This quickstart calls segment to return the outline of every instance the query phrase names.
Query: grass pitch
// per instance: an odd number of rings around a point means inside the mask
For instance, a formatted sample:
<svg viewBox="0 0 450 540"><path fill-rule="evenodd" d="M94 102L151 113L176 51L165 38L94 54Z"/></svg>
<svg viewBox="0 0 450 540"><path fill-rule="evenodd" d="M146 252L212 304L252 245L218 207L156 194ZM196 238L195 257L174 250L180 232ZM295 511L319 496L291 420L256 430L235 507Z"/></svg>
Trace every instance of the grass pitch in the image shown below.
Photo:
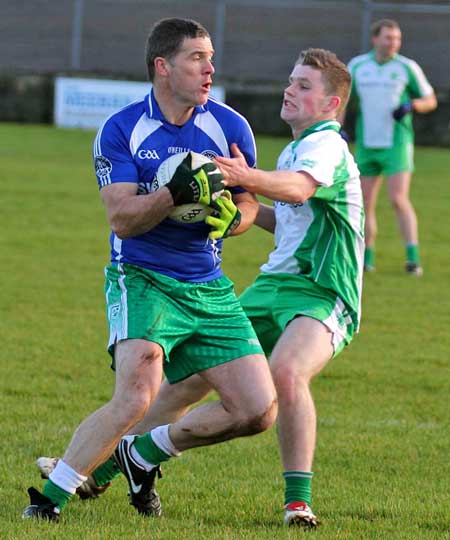
<svg viewBox="0 0 450 540"><path fill-rule="evenodd" d="M0 397L2 450L0 456L0 528L2 540L49 540L170 539L227 540L313 537L317 539L441 540L450 538L449 455L449 373L450 253L448 149L417 148L417 166L411 193L418 212L425 277L418 279L403 273L403 249L385 189L380 195L377 273L365 277L361 331L352 344L315 380L313 387L318 413L318 439L313 486L313 508L324 524L315 531L285 530L282 525L283 486L275 430L255 437L191 451L167 465L159 489L164 504L164 517L158 520L142 520L127 503L125 479L117 480L103 498L85 503L75 499L66 507L60 525L21 521L20 515L27 502L26 487L42 485L33 465L39 455L61 455L79 421L110 398L114 379L105 350L106 331L103 296L103 267L108 259L108 230L91 165L92 132L62 130L46 126L0 125L1 225L0 245L3 258L1 301ZM271 236L255 227L244 236L225 241L224 266L239 292L253 279L272 246ZM285 140L258 137L259 165L271 169Z"/></svg>

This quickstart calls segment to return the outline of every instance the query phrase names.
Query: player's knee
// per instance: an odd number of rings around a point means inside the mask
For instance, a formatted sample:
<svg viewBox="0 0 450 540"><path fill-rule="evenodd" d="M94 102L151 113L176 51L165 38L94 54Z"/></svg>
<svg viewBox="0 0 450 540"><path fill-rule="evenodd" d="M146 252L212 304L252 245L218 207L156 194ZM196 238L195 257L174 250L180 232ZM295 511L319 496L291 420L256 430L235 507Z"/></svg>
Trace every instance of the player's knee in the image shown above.
<svg viewBox="0 0 450 540"><path fill-rule="evenodd" d="M275 422L277 417L278 411L278 400L275 396L268 406L263 414L259 419L258 424L260 433L269 429Z"/></svg>
<svg viewBox="0 0 450 540"><path fill-rule="evenodd" d="M152 401L159 389L161 377L160 370L156 363L162 362L161 353L158 347L146 346L144 347L140 346L133 349L126 359L122 359L121 367L117 374L116 387L111 405L119 419L125 423L129 420L135 423L141 420L145 415Z"/></svg>
<svg viewBox="0 0 450 540"><path fill-rule="evenodd" d="M312 377L310 373L306 371L296 369L292 369L288 366L281 366L272 370L272 374L276 390L280 400L284 402L289 401L295 401L297 393L303 388L308 388L310 381Z"/></svg>
<svg viewBox="0 0 450 540"><path fill-rule="evenodd" d="M400 200L397 198L393 198L393 196L390 200L391 205L394 210L400 210L402 206Z"/></svg>
<svg viewBox="0 0 450 540"><path fill-rule="evenodd" d="M120 385L116 390L110 406L114 412L114 416L117 423L124 426L133 425L141 420L147 412L153 399L152 391L152 387L149 381L140 380L138 376L127 384Z"/></svg>
<svg viewBox="0 0 450 540"><path fill-rule="evenodd" d="M403 210L409 207L409 200L406 196L402 195L394 194L395 195L391 195L390 201L393 208L395 211Z"/></svg>
<svg viewBox="0 0 450 540"><path fill-rule="evenodd" d="M252 412L251 414L247 415L244 421L241 425L245 435L251 435L263 432L270 428L274 423L276 419L278 410L278 403L275 396L270 402Z"/></svg>
<svg viewBox="0 0 450 540"><path fill-rule="evenodd" d="M142 392L136 391L135 393L113 398L110 405L116 424L122 428L127 429L141 420L145 415L149 408L151 401L151 396L149 392Z"/></svg>

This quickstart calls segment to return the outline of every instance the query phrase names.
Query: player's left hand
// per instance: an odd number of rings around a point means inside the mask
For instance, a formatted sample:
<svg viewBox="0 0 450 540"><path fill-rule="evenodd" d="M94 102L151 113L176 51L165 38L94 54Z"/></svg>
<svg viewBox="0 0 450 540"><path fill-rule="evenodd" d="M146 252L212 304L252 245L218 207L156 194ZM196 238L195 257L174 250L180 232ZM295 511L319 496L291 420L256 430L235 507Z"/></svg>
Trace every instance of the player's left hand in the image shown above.
<svg viewBox="0 0 450 540"><path fill-rule="evenodd" d="M231 194L229 191L225 190L220 197L216 199L215 203L220 207L220 210L212 213L205 218L205 223L211 226L211 230L208 236L209 239L221 239L231 235L241 222L241 214L239 210L232 200Z"/></svg>
<svg viewBox="0 0 450 540"><path fill-rule="evenodd" d="M245 187L246 178L250 169L245 158L236 143L231 144L231 153L232 157L229 158L221 156L215 156L214 161L218 166L223 176L225 185L231 187L238 186Z"/></svg>
<svg viewBox="0 0 450 540"><path fill-rule="evenodd" d="M408 102L401 105L393 111L392 115L395 120L398 121L402 119L405 115L413 111L413 106L411 102Z"/></svg>

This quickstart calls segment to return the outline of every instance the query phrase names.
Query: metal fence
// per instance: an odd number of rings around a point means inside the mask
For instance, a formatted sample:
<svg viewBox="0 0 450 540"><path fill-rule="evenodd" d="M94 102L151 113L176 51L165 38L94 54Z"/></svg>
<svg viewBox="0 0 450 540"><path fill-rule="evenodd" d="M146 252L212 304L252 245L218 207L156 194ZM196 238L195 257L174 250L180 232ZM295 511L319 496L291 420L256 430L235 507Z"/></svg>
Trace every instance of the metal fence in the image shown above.
<svg viewBox="0 0 450 540"><path fill-rule="evenodd" d="M144 49L147 34L154 22L163 17L174 16L190 17L200 21L211 31L216 51L216 80L236 85L254 83L266 85L283 83L301 49L311 46L332 49L345 62L355 55L367 50L370 45L369 24L379 18L390 17L399 22L404 34L402 53L417 60L435 88L447 90L450 86L450 2L405 2L401 1L381 2L369 0L312 1L292 0L162 0L48 0L18 1L0 0L1 13L0 24L0 72L36 74L51 73L79 74L86 73L112 75L143 80L145 76Z"/></svg>

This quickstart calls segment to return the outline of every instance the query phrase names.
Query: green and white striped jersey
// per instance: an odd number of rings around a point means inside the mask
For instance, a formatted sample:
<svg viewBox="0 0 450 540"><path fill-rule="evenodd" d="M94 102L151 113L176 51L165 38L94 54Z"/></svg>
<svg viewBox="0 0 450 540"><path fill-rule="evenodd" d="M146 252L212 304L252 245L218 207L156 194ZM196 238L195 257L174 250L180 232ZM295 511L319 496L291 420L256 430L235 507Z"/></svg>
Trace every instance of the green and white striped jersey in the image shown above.
<svg viewBox="0 0 450 540"><path fill-rule="evenodd" d="M275 250L270 254L268 262L261 267L261 271L267 273L278 273L301 274L325 288L337 294L359 320L362 280L364 243L364 215L359 172L346 143L339 134L340 124L335 121L323 121L306 130L299 139L290 143L282 152L278 160L277 170L306 171L319 183L315 194L303 204L293 204L274 201L276 222L275 233Z"/></svg>
<svg viewBox="0 0 450 540"><path fill-rule="evenodd" d="M387 61L381 64L376 61L374 50L354 58L349 63L348 68L352 76L352 96L358 100L358 113L356 121L356 144L369 148L390 148L394 145L413 141L412 114L407 114L400 122L396 122L392 116L392 112L400 105L413 99L433 95L433 90L419 65L413 60L397 54Z"/></svg>

